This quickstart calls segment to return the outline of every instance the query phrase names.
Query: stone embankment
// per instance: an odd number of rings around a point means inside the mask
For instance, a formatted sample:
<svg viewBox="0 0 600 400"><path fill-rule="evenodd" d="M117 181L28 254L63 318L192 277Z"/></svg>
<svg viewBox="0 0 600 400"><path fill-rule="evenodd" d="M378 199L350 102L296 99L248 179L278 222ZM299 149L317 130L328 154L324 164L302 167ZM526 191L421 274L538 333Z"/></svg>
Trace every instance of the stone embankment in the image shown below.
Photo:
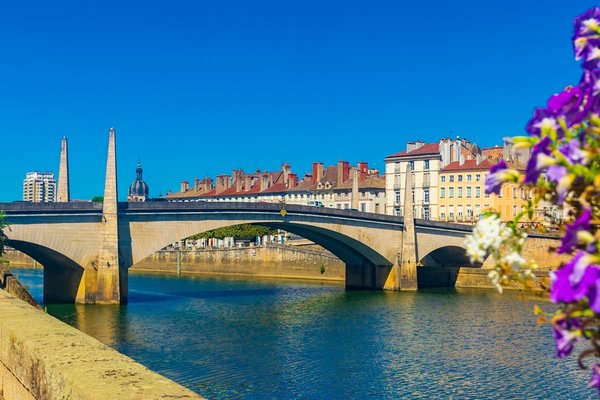
<svg viewBox="0 0 600 400"><path fill-rule="evenodd" d="M191 250L165 250L157 252L136 264L130 271L158 272L196 274L242 275L246 276L309 279L314 279L332 281L345 281L345 265L336 257L327 251L284 245L270 244L266 246L224 248Z"/></svg>
<svg viewBox="0 0 600 400"><path fill-rule="evenodd" d="M178 384L154 372L81 332L63 323L0 289L0 379L1 397L5 400L53 400L64 399L79 400L134 399L138 400L161 399L201 399L202 397Z"/></svg>

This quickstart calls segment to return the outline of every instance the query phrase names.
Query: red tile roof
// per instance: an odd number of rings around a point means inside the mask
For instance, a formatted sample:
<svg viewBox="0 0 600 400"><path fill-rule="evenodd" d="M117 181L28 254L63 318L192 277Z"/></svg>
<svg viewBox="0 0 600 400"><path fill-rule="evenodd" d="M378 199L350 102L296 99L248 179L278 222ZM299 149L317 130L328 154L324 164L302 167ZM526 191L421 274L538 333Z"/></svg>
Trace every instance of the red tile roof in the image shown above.
<svg viewBox="0 0 600 400"><path fill-rule="evenodd" d="M463 165L460 165L458 161L453 162L447 165L446 167L442 168L440 172L458 171L477 170L488 170L492 167L493 163L486 159L479 164L477 164L477 160L472 159L470 160L466 160Z"/></svg>
<svg viewBox="0 0 600 400"><path fill-rule="evenodd" d="M400 152L392 154L384 158L390 158L410 156L418 155L435 154L439 154L439 143L426 143L420 147L409 152L405 151Z"/></svg>

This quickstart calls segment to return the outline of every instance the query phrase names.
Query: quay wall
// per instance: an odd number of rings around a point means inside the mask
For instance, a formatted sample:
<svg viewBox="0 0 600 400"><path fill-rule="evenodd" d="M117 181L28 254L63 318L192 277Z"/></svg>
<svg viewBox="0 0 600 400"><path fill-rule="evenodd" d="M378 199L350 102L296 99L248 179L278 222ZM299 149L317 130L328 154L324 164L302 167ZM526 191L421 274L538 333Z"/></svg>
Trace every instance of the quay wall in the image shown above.
<svg viewBox="0 0 600 400"><path fill-rule="evenodd" d="M444 287L495 289L488 277L489 271L481 268L461 267L418 267L417 271L419 288ZM533 287L527 288L527 290L544 290L549 287L550 283L548 270L535 270L534 273L538 279ZM524 290L526 288L519 284L511 281L504 289Z"/></svg>
<svg viewBox="0 0 600 400"><path fill-rule="evenodd" d="M202 399L199 395L164 377L112 349L93 338L29 305L0 289L0 309L2 313L0 320L0 397L4 400L56 400L60 399L83 400L104 400L109 399L144 400L174 398L181 399Z"/></svg>
<svg viewBox="0 0 600 400"><path fill-rule="evenodd" d="M134 265L130 271L159 272L177 273L179 264L179 271L184 274L215 274L244 275L248 276L309 279L333 281L345 281L345 264L331 253L315 250L283 245L269 245L264 246L215 249L204 249L189 251L167 250L159 251Z"/></svg>

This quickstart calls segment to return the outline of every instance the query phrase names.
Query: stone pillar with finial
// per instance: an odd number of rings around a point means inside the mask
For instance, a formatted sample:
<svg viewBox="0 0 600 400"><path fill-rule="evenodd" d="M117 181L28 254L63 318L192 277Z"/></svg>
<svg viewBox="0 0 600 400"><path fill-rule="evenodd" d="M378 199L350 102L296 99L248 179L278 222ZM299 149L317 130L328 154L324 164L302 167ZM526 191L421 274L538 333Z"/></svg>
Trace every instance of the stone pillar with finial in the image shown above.
<svg viewBox="0 0 600 400"><path fill-rule="evenodd" d="M60 160L59 164L58 187L58 192L56 198L57 202L70 202L69 176L68 155L68 145L67 138L63 136L61 143Z"/></svg>
<svg viewBox="0 0 600 400"><path fill-rule="evenodd" d="M126 299L126 282L121 282L119 250L118 196L117 187L116 142L116 137L114 128L110 128L109 133L108 151L106 169L102 221L102 232L97 270L97 284L96 299L95 303L100 304L117 304L122 302L122 294Z"/></svg>
<svg viewBox="0 0 600 400"><path fill-rule="evenodd" d="M397 286L399 290L417 290L417 270L416 237L414 220L413 197L413 173L409 165L407 166L406 177L405 194L403 222L404 222L404 229L402 237L402 242L401 251L398 257L398 263Z"/></svg>

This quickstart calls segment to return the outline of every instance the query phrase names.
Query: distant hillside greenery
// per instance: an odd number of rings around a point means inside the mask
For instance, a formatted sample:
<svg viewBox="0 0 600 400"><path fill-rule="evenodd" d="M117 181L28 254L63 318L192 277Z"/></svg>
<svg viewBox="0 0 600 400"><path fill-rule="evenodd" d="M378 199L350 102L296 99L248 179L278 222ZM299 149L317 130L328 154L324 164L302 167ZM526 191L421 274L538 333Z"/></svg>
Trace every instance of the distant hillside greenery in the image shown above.
<svg viewBox="0 0 600 400"><path fill-rule="evenodd" d="M247 224L239 225L221 228L205 232L193 236L187 239L207 239L211 238L222 239L226 237L241 238L252 238L258 236L264 236L278 233L276 229L255 225Z"/></svg>

